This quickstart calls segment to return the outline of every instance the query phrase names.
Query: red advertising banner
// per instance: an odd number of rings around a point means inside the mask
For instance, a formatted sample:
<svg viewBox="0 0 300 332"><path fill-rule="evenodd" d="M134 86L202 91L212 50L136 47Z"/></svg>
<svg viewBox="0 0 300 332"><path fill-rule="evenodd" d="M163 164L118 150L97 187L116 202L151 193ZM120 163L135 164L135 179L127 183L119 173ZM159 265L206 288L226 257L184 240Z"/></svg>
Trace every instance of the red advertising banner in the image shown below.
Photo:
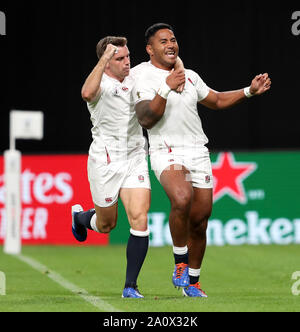
<svg viewBox="0 0 300 332"><path fill-rule="evenodd" d="M73 237L71 230L71 206L75 204L81 204L84 210L93 208L93 204L90 192L87 176L87 155L42 155L40 156L22 156L21 196L22 200L21 228L22 244L33 244L76 245L80 244ZM4 160L2 156L0 158L0 244L2 244L5 236L6 222L6 216L4 204L5 191L4 184ZM83 244L92 245L106 245L110 242L108 235L89 231L87 241Z"/></svg>

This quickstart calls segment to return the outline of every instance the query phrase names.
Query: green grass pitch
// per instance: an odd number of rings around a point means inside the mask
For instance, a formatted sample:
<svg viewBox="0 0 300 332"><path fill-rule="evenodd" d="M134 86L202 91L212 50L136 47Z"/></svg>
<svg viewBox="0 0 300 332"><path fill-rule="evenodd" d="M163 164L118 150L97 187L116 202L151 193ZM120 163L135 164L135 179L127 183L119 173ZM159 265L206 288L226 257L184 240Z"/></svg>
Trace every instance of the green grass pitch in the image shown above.
<svg viewBox="0 0 300 332"><path fill-rule="evenodd" d="M99 308L86 301L77 294L63 287L48 277L51 270L73 284L87 291L89 295L99 298L107 304L123 312L275 312L300 312L300 295L293 295L292 287L296 280L292 280L293 273L300 270L300 245L280 246L242 246L208 247L206 253L201 273L201 279L202 287L208 295L207 299L182 297L182 291L176 290L172 284L171 279L174 264L171 247L155 248L150 247L138 281L139 290L146 297L140 300L126 299L121 298L122 289L124 284L126 261L126 246L111 245L106 247L23 246L22 255L31 258L48 267L49 271L38 271L27 264L13 256L4 254L0 246L0 270L6 274L6 296L0 296L0 312L100 312ZM298 289L300 294L300 285Z"/></svg>

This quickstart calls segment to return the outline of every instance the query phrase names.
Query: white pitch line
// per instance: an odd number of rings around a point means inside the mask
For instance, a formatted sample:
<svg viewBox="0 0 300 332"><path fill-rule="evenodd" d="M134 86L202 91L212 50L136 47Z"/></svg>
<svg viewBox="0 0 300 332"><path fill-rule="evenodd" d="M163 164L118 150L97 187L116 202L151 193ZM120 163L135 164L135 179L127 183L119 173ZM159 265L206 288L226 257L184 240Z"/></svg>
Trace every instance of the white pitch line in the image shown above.
<svg viewBox="0 0 300 332"><path fill-rule="evenodd" d="M23 255L16 255L15 257L32 267L34 269L47 276L52 280L64 288L79 296L102 311L107 312L122 312L103 300L99 297L93 296L88 293L85 289L80 288L74 284L70 282L64 278L59 274L51 270L46 266L31 258Z"/></svg>

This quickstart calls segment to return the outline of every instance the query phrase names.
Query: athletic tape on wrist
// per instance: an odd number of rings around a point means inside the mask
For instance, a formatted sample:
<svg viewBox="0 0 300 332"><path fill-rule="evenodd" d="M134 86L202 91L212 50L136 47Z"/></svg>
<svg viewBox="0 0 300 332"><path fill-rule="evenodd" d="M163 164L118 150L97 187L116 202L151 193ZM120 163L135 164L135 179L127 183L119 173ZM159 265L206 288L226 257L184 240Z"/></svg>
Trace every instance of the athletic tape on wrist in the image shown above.
<svg viewBox="0 0 300 332"><path fill-rule="evenodd" d="M250 98L254 96L254 94L251 94L250 89L250 87L246 87L244 90L244 93L247 98Z"/></svg>
<svg viewBox="0 0 300 332"><path fill-rule="evenodd" d="M167 99L168 96L171 91L171 88L166 84L168 83L164 82L159 89L157 93L158 93L158 96L159 94L162 98Z"/></svg>

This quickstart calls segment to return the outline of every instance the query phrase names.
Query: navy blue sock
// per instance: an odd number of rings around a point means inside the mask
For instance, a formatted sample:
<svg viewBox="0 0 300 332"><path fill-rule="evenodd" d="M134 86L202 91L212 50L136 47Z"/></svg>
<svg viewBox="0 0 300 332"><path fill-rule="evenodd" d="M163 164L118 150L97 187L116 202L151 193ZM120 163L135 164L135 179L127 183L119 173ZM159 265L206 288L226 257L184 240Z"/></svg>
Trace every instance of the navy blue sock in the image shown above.
<svg viewBox="0 0 300 332"><path fill-rule="evenodd" d="M190 284L196 284L199 280L199 275L198 277L192 276L189 275L190 280Z"/></svg>
<svg viewBox="0 0 300 332"><path fill-rule="evenodd" d="M126 254L127 258L127 263L126 278L125 287L135 287L139 273L143 264L148 250L149 242L149 236L144 237L140 237L130 234L127 246Z"/></svg>
<svg viewBox="0 0 300 332"><path fill-rule="evenodd" d="M79 212L77 215L77 220L79 224L84 226L89 229L92 230L90 223L92 217L95 213L95 209L91 209L91 210Z"/></svg>
<svg viewBox="0 0 300 332"><path fill-rule="evenodd" d="M187 253L183 255L179 255L174 253L175 263L176 264L183 263L188 264L188 253Z"/></svg>

